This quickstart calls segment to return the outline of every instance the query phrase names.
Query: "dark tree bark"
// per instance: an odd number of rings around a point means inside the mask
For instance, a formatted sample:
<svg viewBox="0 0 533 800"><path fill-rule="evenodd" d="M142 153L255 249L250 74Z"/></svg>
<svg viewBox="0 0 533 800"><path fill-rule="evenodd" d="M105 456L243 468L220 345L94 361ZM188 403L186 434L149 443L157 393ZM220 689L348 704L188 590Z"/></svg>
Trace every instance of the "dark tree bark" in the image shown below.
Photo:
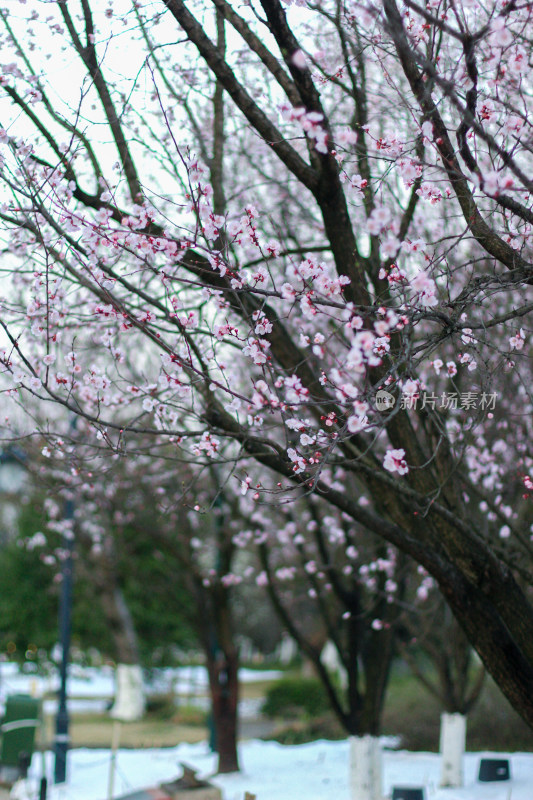
<svg viewBox="0 0 533 800"><path fill-rule="evenodd" d="M238 730L238 699L239 693L238 670L238 655L231 630L230 609L226 592L214 590L208 601L218 604L213 616L216 621L210 630L211 634L205 641L205 647L212 705L212 717L214 729L214 743L218 758L218 773L226 773L238 771L239 765L237 748Z"/></svg>

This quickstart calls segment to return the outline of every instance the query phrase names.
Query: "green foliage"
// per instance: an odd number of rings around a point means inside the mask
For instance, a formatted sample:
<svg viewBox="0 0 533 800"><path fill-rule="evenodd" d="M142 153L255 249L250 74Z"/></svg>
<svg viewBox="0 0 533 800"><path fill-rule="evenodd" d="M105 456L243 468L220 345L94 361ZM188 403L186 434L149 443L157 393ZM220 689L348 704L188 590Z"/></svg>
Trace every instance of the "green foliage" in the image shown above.
<svg viewBox="0 0 533 800"><path fill-rule="evenodd" d="M329 707L328 699L324 687L318 679L294 677L281 679L268 690L262 710L265 715L272 718L277 717L291 718L305 716L311 717L319 715L327 711Z"/></svg>
<svg viewBox="0 0 533 800"><path fill-rule="evenodd" d="M136 531L127 528L122 532L120 569L124 595L133 618L138 639L142 662L147 666L173 663L173 651L177 648L186 649L197 645L198 641L191 621L194 615L193 601L187 587L183 568L177 560L154 547L150 537L142 536Z"/></svg>
<svg viewBox="0 0 533 800"><path fill-rule="evenodd" d="M29 496L21 499L15 530L5 537L0 550L0 652L17 661L34 660L49 652L58 639L58 613L61 564L57 561L48 564L42 559L63 546L62 537L46 529L42 492L36 490ZM169 662L172 649L177 646L186 648L196 643L189 620L191 600L186 591L183 576L179 574L176 563L154 549L148 536L131 551L124 550L120 565L120 579L136 628L143 663L150 665L156 649L161 663ZM76 542L74 553L74 578L72 620L72 645L82 650L94 647L106 656L114 656L113 640L101 607L99 595L92 579L91 568L84 564L85 555L81 542ZM38 531L46 531L46 544L31 548L26 545Z"/></svg>
<svg viewBox="0 0 533 800"><path fill-rule="evenodd" d="M154 695L147 699L146 712L150 717L161 720L171 720L175 718L177 713L177 705L174 693L168 692L170 693Z"/></svg>
<svg viewBox="0 0 533 800"><path fill-rule="evenodd" d="M57 593L51 579L50 569L43 564L37 552L26 549L15 541L4 546L0 554L0 651L13 659L21 661L27 658L36 658L39 650L49 650L57 640Z"/></svg>
<svg viewBox="0 0 533 800"><path fill-rule="evenodd" d="M22 503L17 517L17 529L0 549L0 651L16 661L35 660L43 655L42 651L49 652L58 639L58 613L60 582L56 579L60 575L61 563L46 564L42 557L62 545L61 537L47 532L48 545L31 547L26 543L39 531L46 530L46 522L42 510L42 497L37 493ZM102 615L94 612L98 607L99 601L91 581L81 577L76 568L78 553L74 553L74 591L72 615L72 644L82 649L93 647L105 652L109 645L109 635Z"/></svg>
<svg viewBox="0 0 533 800"><path fill-rule="evenodd" d="M393 674L385 708L382 734L399 737L401 748L412 751L429 751L438 752L439 744L441 705L427 691L413 675L403 670L401 662L397 662ZM531 751L533 747L533 732L512 708L491 679L487 678L480 701L467 718L467 750L471 752L491 750L503 752L516 751ZM277 724L268 738L283 744L299 744L320 739L332 740L345 738L346 734L331 711L312 718L302 718ZM491 719L494 723L487 726L487 719Z"/></svg>

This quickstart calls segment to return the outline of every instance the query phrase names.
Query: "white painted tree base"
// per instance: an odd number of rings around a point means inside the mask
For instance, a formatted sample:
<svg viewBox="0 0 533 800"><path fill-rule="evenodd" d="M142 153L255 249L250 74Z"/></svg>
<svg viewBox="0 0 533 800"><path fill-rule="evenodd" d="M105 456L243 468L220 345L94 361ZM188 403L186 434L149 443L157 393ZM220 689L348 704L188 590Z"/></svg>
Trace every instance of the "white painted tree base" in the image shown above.
<svg viewBox="0 0 533 800"><path fill-rule="evenodd" d="M350 737L350 800L382 800L381 744L379 738L369 735L359 737Z"/></svg>
<svg viewBox="0 0 533 800"><path fill-rule="evenodd" d="M279 659L282 664L287 665L291 663L296 658L298 651L297 645L292 638L285 633L283 633L280 645L279 646Z"/></svg>
<svg viewBox="0 0 533 800"><path fill-rule="evenodd" d="M118 664L115 672L116 690L115 701L110 713L113 718L122 721L136 721L143 717L145 710L145 700L142 671L140 665Z"/></svg>
<svg viewBox="0 0 533 800"><path fill-rule="evenodd" d="M320 659L322 663L340 684L341 688L346 689L348 685L348 674L341 661L337 649L331 640L328 640L323 648L321 652Z"/></svg>
<svg viewBox="0 0 533 800"><path fill-rule="evenodd" d="M441 771L440 787L463 787L463 759L465 751L466 737L466 717L458 713L453 714L443 713L441 717L440 739Z"/></svg>

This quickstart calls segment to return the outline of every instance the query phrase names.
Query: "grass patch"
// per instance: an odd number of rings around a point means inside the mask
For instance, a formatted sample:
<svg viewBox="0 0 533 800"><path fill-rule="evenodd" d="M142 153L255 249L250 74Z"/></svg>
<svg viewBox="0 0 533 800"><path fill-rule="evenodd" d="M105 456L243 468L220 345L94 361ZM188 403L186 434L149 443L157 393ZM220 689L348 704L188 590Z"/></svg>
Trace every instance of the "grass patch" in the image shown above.
<svg viewBox="0 0 533 800"><path fill-rule="evenodd" d="M401 736L401 748L413 751L438 752L439 747L441 707L437 700L409 673L398 672L391 678L383 720L383 735ZM466 749L471 752L487 750L506 752L533 751L533 732L513 709L492 680L487 678L480 700L468 717ZM305 718L278 720L278 725L269 738L285 744L299 744L322 738L332 740L345 738L346 734L332 712Z"/></svg>
<svg viewBox="0 0 533 800"><path fill-rule="evenodd" d="M412 676L405 675L398 678L393 678L388 694L383 723L383 733L401 736L403 749L439 752L440 716L442 709L436 699ZM468 751L492 750L497 751L533 751L533 732L514 710L491 679L487 678L480 699L468 717L466 747Z"/></svg>
<svg viewBox="0 0 533 800"><path fill-rule="evenodd" d="M302 744L320 739L333 740L341 740L346 738L346 733L338 721L333 712L328 712L312 719L303 719L295 720L284 724L280 723L269 736L264 738L288 745Z"/></svg>
<svg viewBox="0 0 533 800"><path fill-rule="evenodd" d="M131 748L148 748L171 747L183 742L193 743L205 740L208 736L207 728L202 724L191 724L185 721L177 720L163 720L148 716L137 722L128 722L122 723L120 733L120 747ZM114 721L106 714L72 714L70 722L71 743L72 747L109 748L112 740ZM45 719L47 743L53 742L55 719L48 715Z"/></svg>
<svg viewBox="0 0 533 800"><path fill-rule="evenodd" d="M239 689L241 699L258 699L266 696L271 687L275 686L278 681L276 680L261 680L263 681L241 683Z"/></svg>
<svg viewBox="0 0 533 800"><path fill-rule="evenodd" d="M383 734L401 736L401 748L438 752L441 708L439 702L409 673L399 667L393 674L388 692L383 721ZM122 724L120 735L120 747L170 747L182 742L191 743L208 740L207 711L189 703L186 698L165 695L150 700L148 712L142 721ZM486 750L503 751L533 751L533 733L512 708L491 679L487 679L479 702L467 720L467 750L472 751ZM321 739L343 739L346 734L331 711L300 709L296 717L289 716L295 710L290 696L289 709L287 715L280 709L271 738L286 744L296 744ZM110 748L114 721L105 713L85 713L71 713L70 729L72 746ZM254 699L268 696L269 690L281 682L276 680L241 684L241 699ZM54 718L46 716L46 740L50 746L54 736ZM304 682L292 671L284 675Z"/></svg>
<svg viewBox="0 0 533 800"><path fill-rule="evenodd" d="M206 728L209 712L195 705L179 705L177 711L175 718L175 721L182 725L200 727Z"/></svg>

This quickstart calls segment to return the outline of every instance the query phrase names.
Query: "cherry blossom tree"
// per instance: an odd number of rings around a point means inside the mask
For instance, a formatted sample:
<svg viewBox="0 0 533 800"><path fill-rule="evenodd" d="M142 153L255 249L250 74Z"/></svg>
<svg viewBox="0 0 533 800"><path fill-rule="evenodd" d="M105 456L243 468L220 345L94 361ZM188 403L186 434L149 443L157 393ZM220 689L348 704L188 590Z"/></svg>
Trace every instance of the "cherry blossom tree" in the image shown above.
<svg viewBox="0 0 533 800"><path fill-rule="evenodd" d="M479 698L483 685L485 674L483 667L475 663L474 655L461 629L438 593L433 590L419 606L413 615L403 619L405 626L410 638L401 649L402 655L416 676L429 692L437 698L446 712L450 714L458 713L464 715L469 713ZM434 670L434 676L421 666L415 652L422 652ZM425 577L418 589L425 595Z"/></svg>
<svg viewBox="0 0 533 800"><path fill-rule="evenodd" d="M284 627L292 636L322 682L337 720L351 739L351 772L352 794L353 798L377 798L382 796L380 739L382 716L393 657L396 653L397 623L402 611L406 580L412 566L406 557L375 537L367 535L347 517L335 513L314 494L281 509L282 514L268 518L258 509L250 519L256 524L239 535L241 546L255 539L258 544L263 571L257 575L256 582L264 585Z"/></svg>
<svg viewBox="0 0 533 800"><path fill-rule="evenodd" d="M241 581L237 571L244 571L249 575L253 569L246 562L237 570L235 537L241 524L237 501L219 486L215 469L211 467L194 474L182 472L182 487L175 487L176 469L164 470L157 462L150 465L151 481L145 479L145 492L136 498L146 507L156 486L159 496L151 515L151 535L167 559L178 568L190 601L184 612L204 654L208 677L213 731L212 743L218 755L218 772L225 773L239 770L238 750L239 652L234 605ZM137 514L136 526L143 516Z"/></svg>
<svg viewBox="0 0 533 800"><path fill-rule="evenodd" d="M298 645L300 652L308 659L324 686L337 719L349 735L378 737L381 732L381 719L392 658L395 654L396 621L402 610L402 601L409 564L396 550L359 529L313 496L280 508L278 514L265 515L260 508L250 515L250 527L243 529L236 538L239 547L257 546L262 569L255 576L256 583L265 587L283 625ZM341 675L330 669L322 656L326 641Z"/></svg>
<svg viewBox="0 0 533 800"><path fill-rule="evenodd" d="M31 2L3 12L2 111L2 220L5 249L2 309L4 393L21 406L31 394L49 412L46 425L25 430L45 436L44 453L63 454L57 405L77 414L86 443L127 459L139 434L149 435L152 449L171 448L174 461L215 462L219 471L259 508L289 503L307 493L418 562L434 578L471 644L515 708L533 725L533 630L530 499L533 488L529 340L531 312L531 124L528 116L531 7L529 3L434 0L427 2L299 2L293 7L271 0L240 6L223 0L116 3L106 8L69 0L44 9Z"/></svg>
<svg viewBox="0 0 533 800"><path fill-rule="evenodd" d="M237 547L233 540L242 524L238 509L238 494L225 500L211 463L196 469L167 463L165 449L157 456L144 451L142 439L138 439L134 458L108 458L107 450L99 451L75 439L65 440L64 447L69 452L68 467L52 457L38 469L38 479L75 498L76 510L71 525L76 541L76 571L91 576L114 648L113 656L117 662L115 702L110 714L121 719L139 718L145 710L138 637L133 614L128 605L125 590L128 579L146 580L146 569L143 564L148 554L161 558L167 596L161 596L159 586L152 587L154 594L159 593L159 604L163 604L187 625L204 654L209 682L215 748L218 754L218 772L232 772L239 769L237 748L239 684L238 677L239 660L232 598L242 578L232 572ZM49 496L45 502L51 532L62 533L65 526L61 505ZM46 557L62 560L61 548ZM251 568L244 563L239 570L249 577ZM160 641L160 645L172 646L172 642Z"/></svg>

